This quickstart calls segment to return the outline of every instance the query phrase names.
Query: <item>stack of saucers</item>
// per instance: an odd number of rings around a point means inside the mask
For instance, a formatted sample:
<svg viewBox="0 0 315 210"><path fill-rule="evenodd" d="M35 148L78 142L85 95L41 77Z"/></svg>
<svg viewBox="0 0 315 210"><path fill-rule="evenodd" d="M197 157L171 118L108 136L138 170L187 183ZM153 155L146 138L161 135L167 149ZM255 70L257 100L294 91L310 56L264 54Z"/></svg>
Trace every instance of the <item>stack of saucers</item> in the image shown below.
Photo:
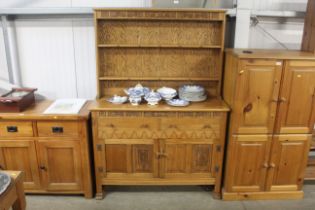
<svg viewBox="0 0 315 210"><path fill-rule="evenodd" d="M206 91L205 90L202 86L196 85L184 85L179 88L179 98L184 100L194 102L198 102L203 101L207 99Z"/></svg>

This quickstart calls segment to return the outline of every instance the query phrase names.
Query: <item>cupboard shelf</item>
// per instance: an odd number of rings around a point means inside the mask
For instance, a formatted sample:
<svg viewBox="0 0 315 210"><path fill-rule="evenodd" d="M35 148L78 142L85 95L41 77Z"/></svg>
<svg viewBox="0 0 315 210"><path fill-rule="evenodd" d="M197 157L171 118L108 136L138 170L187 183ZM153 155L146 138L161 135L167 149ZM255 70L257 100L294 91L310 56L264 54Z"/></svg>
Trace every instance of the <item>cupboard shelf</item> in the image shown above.
<svg viewBox="0 0 315 210"><path fill-rule="evenodd" d="M203 49L222 49L222 46L220 45L145 45L127 44L98 44L98 47L101 48L186 48Z"/></svg>
<svg viewBox="0 0 315 210"><path fill-rule="evenodd" d="M99 77L99 80L102 81L114 81L112 80L123 81L127 80L135 81L139 80L140 81L219 81L219 78L213 78L195 77L187 78L169 77L118 77L107 76L103 77Z"/></svg>

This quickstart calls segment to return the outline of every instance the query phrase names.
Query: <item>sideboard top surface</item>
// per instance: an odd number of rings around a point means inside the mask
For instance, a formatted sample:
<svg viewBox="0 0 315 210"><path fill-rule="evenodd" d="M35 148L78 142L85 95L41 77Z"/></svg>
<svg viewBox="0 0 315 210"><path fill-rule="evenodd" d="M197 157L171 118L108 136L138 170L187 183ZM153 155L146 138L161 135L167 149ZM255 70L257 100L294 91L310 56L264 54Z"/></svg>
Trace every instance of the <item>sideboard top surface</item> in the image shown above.
<svg viewBox="0 0 315 210"><path fill-rule="evenodd" d="M315 60L315 54L307 52L300 51L294 50L279 50L259 49L226 49L225 52L229 54L233 54L235 56L239 58L248 59L252 59L256 58L263 59L287 59L308 60Z"/></svg>
<svg viewBox="0 0 315 210"><path fill-rule="evenodd" d="M89 107L91 102L87 102L82 108L78 114L43 114L43 112L54 102L52 101L47 100L43 100L41 101L36 101L36 103L31 106L24 111L20 112L12 113L4 113L0 112L0 120L73 120L88 119L90 114Z"/></svg>
<svg viewBox="0 0 315 210"><path fill-rule="evenodd" d="M168 105L164 102L160 102L160 104L153 106L148 105L146 104L142 104L138 106L132 106L132 105L128 103L120 105L117 105L109 103L102 99L103 100L98 100L91 103L90 107L89 107L91 111L161 111L170 112L175 111L190 112L194 111L199 112L227 112L230 110L228 106L222 99L216 98L211 98L207 100L207 101L195 103L191 103L189 106L185 107L173 107Z"/></svg>

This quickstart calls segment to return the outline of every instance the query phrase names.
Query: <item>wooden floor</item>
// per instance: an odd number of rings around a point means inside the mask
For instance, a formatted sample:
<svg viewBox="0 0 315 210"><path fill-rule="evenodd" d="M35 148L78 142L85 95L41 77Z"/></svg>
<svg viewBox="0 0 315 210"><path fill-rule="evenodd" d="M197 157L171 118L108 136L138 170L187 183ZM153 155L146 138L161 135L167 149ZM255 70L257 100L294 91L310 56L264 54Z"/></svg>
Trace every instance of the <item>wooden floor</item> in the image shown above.
<svg viewBox="0 0 315 210"><path fill-rule="evenodd" d="M107 194L104 200L96 200L92 199L88 200L80 196L27 196L27 202L28 210L58 210L63 209L72 210L83 210L87 209L92 210L117 210L147 210L151 209L158 210L298 210L314 210L315 202L315 181L313 185L306 184L304 188L305 194L305 198L301 200L285 201L227 201L215 200L211 195L211 191L207 191L205 188L196 186L160 187L107 187Z"/></svg>

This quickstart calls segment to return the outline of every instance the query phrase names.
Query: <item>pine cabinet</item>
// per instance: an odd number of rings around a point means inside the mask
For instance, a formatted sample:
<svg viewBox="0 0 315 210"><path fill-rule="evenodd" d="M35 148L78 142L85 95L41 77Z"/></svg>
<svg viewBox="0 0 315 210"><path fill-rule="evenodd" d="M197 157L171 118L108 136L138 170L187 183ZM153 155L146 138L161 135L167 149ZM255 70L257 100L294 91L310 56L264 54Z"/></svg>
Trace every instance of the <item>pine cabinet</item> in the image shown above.
<svg viewBox="0 0 315 210"><path fill-rule="evenodd" d="M87 109L88 104L83 108L79 114L73 115L45 115L41 113L53 102L47 101L38 102L22 113L0 113L0 170L8 170L23 171L25 174L24 186L26 193L80 194L84 194L87 199L93 196L92 187L89 138L88 128L89 112Z"/></svg>
<svg viewBox="0 0 315 210"><path fill-rule="evenodd" d="M258 50L246 51L234 49L235 50L227 50L226 55L224 82L224 98L231 107L232 111L230 116L229 133L227 149L226 168L223 198L227 200L258 199L294 199L303 197L302 188L312 129L314 124L315 102L315 55L296 51L284 51Z"/></svg>

